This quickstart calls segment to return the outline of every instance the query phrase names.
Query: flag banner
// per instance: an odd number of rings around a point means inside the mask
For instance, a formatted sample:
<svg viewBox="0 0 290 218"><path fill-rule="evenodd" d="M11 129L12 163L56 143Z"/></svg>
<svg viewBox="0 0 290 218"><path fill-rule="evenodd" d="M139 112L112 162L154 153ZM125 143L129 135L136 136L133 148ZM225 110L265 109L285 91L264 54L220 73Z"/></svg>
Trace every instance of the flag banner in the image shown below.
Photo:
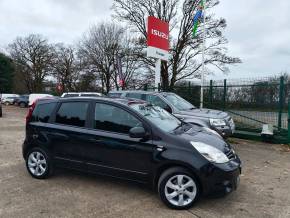
<svg viewBox="0 0 290 218"><path fill-rule="evenodd" d="M199 7L198 5L198 10L195 15L193 21L193 29L192 34L193 32L193 37L197 36L196 35L196 31L197 33L198 26L203 15L203 7L204 9L203 5L204 5L203 1L201 1Z"/></svg>

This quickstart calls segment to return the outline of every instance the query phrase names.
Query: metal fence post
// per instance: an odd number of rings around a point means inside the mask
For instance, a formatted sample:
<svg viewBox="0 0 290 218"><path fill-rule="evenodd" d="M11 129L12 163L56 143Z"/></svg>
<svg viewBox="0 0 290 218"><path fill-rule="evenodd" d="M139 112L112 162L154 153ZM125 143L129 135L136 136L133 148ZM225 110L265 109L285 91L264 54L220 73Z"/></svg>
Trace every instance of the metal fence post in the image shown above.
<svg viewBox="0 0 290 218"><path fill-rule="evenodd" d="M227 87L227 81L228 80L224 79L224 84L223 99L223 108L225 111L226 107L226 101Z"/></svg>
<svg viewBox="0 0 290 218"><path fill-rule="evenodd" d="M161 85L162 84L158 83L158 92L162 91L161 90Z"/></svg>
<svg viewBox="0 0 290 218"><path fill-rule="evenodd" d="M279 107L278 122L278 128L280 131L282 124L282 115L283 111L284 97L284 78L282 75L280 78L279 96Z"/></svg>
<svg viewBox="0 0 290 218"><path fill-rule="evenodd" d="M288 102L288 135L287 139L289 140L287 140L289 144L290 142L290 99Z"/></svg>
<svg viewBox="0 0 290 218"><path fill-rule="evenodd" d="M213 80L210 80L210 84L209 97L209 102L211 107L213 107Z"/></svg>

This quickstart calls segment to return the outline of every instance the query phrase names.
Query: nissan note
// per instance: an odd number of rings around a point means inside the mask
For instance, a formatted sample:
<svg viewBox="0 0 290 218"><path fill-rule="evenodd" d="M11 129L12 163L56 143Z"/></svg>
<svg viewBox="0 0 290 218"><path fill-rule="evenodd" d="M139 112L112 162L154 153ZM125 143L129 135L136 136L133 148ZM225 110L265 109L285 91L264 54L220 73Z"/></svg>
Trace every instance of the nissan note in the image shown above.
<svg viewBox="0 0 290 218"><path fill-rule="evenodd" d="M228 194L237 188L241 171L241 161L231 146L218 134L210 129L183 122L176 118L165 110L161 108L139 100L101 98L93 97L79 97L77 98L67 98L39 100L30 107L26 120L26 136L23 146L23 154L28 172L36 179L44 179L51 175L56 167L66 168L129 180L146 184L157 191L161 199L168 207L176 209L185 209L190 207L198 200L201 195L218 194Z"/></svg>

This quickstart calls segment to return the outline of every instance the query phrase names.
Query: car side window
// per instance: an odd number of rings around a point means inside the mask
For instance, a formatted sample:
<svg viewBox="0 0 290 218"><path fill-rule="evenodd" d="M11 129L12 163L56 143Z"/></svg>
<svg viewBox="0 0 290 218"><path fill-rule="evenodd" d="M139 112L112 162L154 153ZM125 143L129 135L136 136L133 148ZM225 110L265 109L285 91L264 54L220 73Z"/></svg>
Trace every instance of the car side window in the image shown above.
<svg viewBox="0 0 290 218"><path fill-rule="evenodd" d="M128 98L140 99L141 101L142 97L142 94L138 93L127 93L126 96Z"/></svg>
<svg viewBox="0 0 290 218"><path fill-rule="evenodd" d="M167 110L169 106L159 97L155 95L147 95L146 97L146 101L153 105L158 106L162 108Z"/></svg>
<svg viewBox="0 0 290 218"><path fill-rule="evenodd" d="M129 134L129 130L134 127L138 127L143 126L141 121L140 121L132 115L126 111L118 107L111 105L100 103L96 103L95 110L95 114L94 129L102 130L107 131L126 134Z"/></svg>
<svg viewBox="0 0 290 218"><path fill-rule="evenodd" d="M32 122L39 122L46 123L48 122L53 111L56 105L56 103L48 103L46 104L42 104L38 105L34 111L33 110L32 118Z"/></svg>
<svg viewBox="0 0 290 218"><path fill-rule="evenodd" d="M88 102L65 102L64 104L63 102L57 112L56 117L56 123L67 125L81 127L85 127L85 123L89 104Z"/></svg>

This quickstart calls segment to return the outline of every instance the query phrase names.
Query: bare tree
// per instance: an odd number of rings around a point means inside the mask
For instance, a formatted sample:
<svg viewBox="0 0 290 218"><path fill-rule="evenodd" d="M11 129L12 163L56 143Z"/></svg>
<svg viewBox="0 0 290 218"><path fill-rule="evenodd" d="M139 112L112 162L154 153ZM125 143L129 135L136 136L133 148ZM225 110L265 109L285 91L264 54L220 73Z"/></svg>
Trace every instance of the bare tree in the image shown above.
<svg viewBox="0 0 290 218"><path fill-rule="evenodd" d="M24 81L29 92L42 92L44 87L43 88L43 83L46 77L50 74L51 70L51 65L53 57L53 53L52 48L48 43L46 39L39 35L32 34L26 37L20 37L16 38L12 44L9 44L9 49L11 57L13 58L16 64L16 70L22 74Z"/></svg>
<svg viewBox="0 0 290 218"><path fill-rule="evenodd" d="M100 23L102 24L92 26L88 32L84 35L83 39L80 43L79 50L79 56L82 56L85 60L90 71L94 71L101 80L102 86L106 89L102 91L108 93L112 85L111 82L113 79L115 68L116 56L120 48L120 40L123 35L124 30L115 24L111 23Z"/></svg>
<svg viewBox="0 0 290 218"><path fill-rule="evenodd" d="M53 74L62 88L62 92L66 92L75 90L76 84L77 80L78 82L79 74L78 61L76 57L74 48L71 46L66 46L63 44L56 44L54 47L54 57L52 67Z"/></svg>
<svg viewBox="0 0 290 218"><path fill-rule="evenodd" d="M170 33L171 57L168 63L163 62L161 72L162 82L163 88L172 88L176 82L185 78L199 77L201 70L201 63L200 59L202 48L202 37L201 31L198 31L195 37L192 37L193 19L198 7L200 0L114 0L114 5L115 17L129 24L139 35L140 39L137 45L145 50L147 34L146 29L146 20L148 16L154 16L165 21L170 23ZM227 40L222 34L227 25L225 19L216 19L213 14L209 14L206 18L206 38L208 42L206 49L206 58L205 62L208 66L211 65L224 72L228 70L227 65L242 62L239 58L230 57L226 55L227 50L225 46ZM207 0L207 8L212 8L219 4L219 0ZM154 61L145 57L144 52L139 56L144 57L142 61L154 67Z"/></svg>

